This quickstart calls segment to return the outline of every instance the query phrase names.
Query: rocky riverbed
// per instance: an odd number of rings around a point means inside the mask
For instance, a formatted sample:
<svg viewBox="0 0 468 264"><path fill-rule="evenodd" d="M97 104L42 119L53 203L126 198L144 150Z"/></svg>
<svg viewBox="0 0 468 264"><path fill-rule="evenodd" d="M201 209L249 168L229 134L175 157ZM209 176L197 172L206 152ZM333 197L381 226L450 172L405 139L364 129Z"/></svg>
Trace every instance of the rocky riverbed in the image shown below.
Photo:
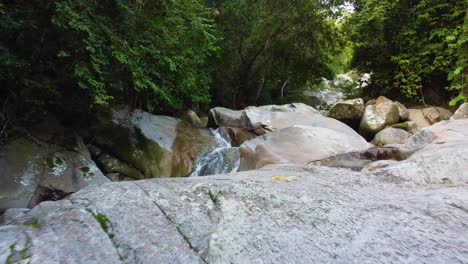
<svg viewBox="0 0 468 264"><path fill-rule="evenodd" d="M455 113L435 107L408 109L400 104L382 97L366 103L362 99L340 102L332 108L328 117L313 108L303 104L276 106L252 107L237 111L221 108L211 109L208 126L218 128L217 135L203 125L201 120L190 112L178 118L151 115L139 110L116 108L99 114L91 127L84 130L71 132L58 125L38 126L25 138L20 138L0 148L0 208L2 212L0 230L0 263L398 263L402 262L439 263L468 263L468 129L467 108L464 104ZM210 176L185 178L196 168L199 160L220 149L218 136L230 144L223 147L236 150L237 155L212 155L222 162L239 165L240 172Z"/></svg>

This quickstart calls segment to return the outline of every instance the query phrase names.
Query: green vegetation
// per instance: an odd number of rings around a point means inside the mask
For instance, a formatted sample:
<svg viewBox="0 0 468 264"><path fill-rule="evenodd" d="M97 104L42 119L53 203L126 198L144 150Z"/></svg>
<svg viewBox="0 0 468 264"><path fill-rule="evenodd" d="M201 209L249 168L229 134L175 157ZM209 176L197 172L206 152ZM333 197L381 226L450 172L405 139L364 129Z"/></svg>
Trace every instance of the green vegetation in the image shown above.
<svg viewBox="0 0 468 264"><path fill-rule="evenodd" d="M398 92L411 99L424 102L425 91L438 94L445 98L450 97L446 91L455 91L461 94L452 103L466 100L464 88L467 84L468 68L467 58L468 48L468 25L467 2L463 0L449 0L445 1L431 0L393 1L361 0L354 0L355 12L350 18L347 25L351 33L350 38L355 48L352 66L364 72L374 72L373 81L368 92L373 94L382 93L394 93Z"/></svg>
<svg viewBox="0 0 468 264"><path fill-rule="evenodd" d="M450 101L454 105L467 100L468 26L467 1L463 0L426 0L392 1L364 0L342 1L204 0L119 0L113 1L69 0L4 1L0 5L0 139L6 127L20 119L24 121L48 111L64 119L68 117L86 117L96 105L125 104L152 112L172 114L183 109L205 110L213 105L240 108L248 105L291 102L306 87L318 87L322 78L332 79L337 74L350 70L373 73L371 85L367 86L364 95L369 97L381 94L397 97L401 95L416 101L423 101L431 97L437 98L439 104ZM343 3L353 7L351 11L343 8Z"/></svg>

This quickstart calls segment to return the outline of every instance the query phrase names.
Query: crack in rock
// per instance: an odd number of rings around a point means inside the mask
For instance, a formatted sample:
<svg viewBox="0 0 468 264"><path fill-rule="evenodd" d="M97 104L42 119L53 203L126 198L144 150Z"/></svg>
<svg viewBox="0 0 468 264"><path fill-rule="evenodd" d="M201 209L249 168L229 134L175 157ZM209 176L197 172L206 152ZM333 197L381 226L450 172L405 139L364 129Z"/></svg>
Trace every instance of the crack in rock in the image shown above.
<svg viewBox="0 0 468 264"><path fill-rule="evenodd" d="M143 191L150 199L153 203L161 212L164 216L176 229L191 250L196 253L196 254L203 262L204 263L208 263L208 261L201 256L199 250L191 243L189 238L188 236L184 234L181 227L172 219L162 207L162 206L157 203L144 188L135 182L131 182Z"/></svg>

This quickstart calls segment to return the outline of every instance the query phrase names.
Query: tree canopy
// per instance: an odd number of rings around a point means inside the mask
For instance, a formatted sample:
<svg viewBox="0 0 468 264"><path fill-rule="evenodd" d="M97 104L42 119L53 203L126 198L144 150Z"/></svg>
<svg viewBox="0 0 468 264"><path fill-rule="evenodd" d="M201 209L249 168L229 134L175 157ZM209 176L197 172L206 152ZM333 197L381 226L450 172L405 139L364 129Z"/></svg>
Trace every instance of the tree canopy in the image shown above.
<svg viewBox="0 0 468 264"><path fill-rule="evenodd" d="M295 100L304 88L320 82L321 78L330 78L346 70L372 73L372 81L365 91L367 97L383 94L406 97L412 100L423 102L435 98L456 104L467 100L468 30L467 2L463 0L432 0L380 1L376 0L328 1L302 0L294 1L252 0L118 0L113 1L79 0L4 0L0 5L0 92L2 107L0 118L5 121L7 115L27 115L44 111L54 111L58 113L88 113L93 105L126 104L157 113L172 113L188 108L205 110L211 105L220 105L235 108L258 104L283 103ZM344 8L345 4L353 7L351 11Z"/></svg>

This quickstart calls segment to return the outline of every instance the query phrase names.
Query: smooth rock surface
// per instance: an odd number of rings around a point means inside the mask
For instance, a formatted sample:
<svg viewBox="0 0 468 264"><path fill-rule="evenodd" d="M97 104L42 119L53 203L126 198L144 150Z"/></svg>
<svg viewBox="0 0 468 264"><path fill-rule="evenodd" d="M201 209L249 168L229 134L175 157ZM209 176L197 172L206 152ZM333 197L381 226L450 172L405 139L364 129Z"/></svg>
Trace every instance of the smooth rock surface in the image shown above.
<svg viewBox="0 0 468 264"><path fill-rule="evenodd" d="M417 151L407 159L403 161L373 172L373 175L387 179L391 181L404 181L428 184L468 185L468 118L459 120L443 121L432 126L422 129L408 139L408 141L401 149L412 149Z"/></svg>
<svg viewBox="0 0 468 264"><path fill-rule="evenodd" d="M271 130L284 128L296 125L319 125L325 118L319 111L307 105L300 103L292 103L294 104L278 105L269 105L256 107L251 105L243 110L236 111L224 108L217 107L210 110L210 124L218 126L224 126L242 128L246 128L252 131L263 126L271 129ZM340 123L335 120L335 124Z"/></svg>
<svg viewBox="0 0 468 264"><path fill-rule="evenodd" d="M402 129L392 128L393 127L388 127L376 134L376 135L371 143L377 146L383 146L391 144L402 144L406 142L406 141L411 135L410 133Z"/></svg>
<svg viewBox="0 0 468 264"><path fill-rule="evenodd" d="M207 177L150 180L114 183L85 189L63 201L43 203L0 228L0 262L17 261L32 263L87 263L91 264L124 263L400 263L404 262L423 263L468 263L468 189L464 187L428 186L394 183L347 170L321 167L303 167L284 165L230 175ZM272 179L276 175L288 177L289 182Z"/></svg>
<svg viewBox="0 0 468 264"><path fill-rule="evenodd" d="M461 105L460 106L457 110L453 115L451 118L453 120L461 119L465 119L468 118L468 103L465 103Z"/></svg>
<svg viewBox="0 0 468 264"><path fill-rule="evenodd" d="M277 130L260 137L245 142L240 146L241 158L240 170L256 169L268 164L290 163L303 164L313 161L321 160L330 157L349 152L366 150L372 146L368 142L353 130L343 124L347 128L342 130L336 130L331 128L297 125Z"/></svg>

